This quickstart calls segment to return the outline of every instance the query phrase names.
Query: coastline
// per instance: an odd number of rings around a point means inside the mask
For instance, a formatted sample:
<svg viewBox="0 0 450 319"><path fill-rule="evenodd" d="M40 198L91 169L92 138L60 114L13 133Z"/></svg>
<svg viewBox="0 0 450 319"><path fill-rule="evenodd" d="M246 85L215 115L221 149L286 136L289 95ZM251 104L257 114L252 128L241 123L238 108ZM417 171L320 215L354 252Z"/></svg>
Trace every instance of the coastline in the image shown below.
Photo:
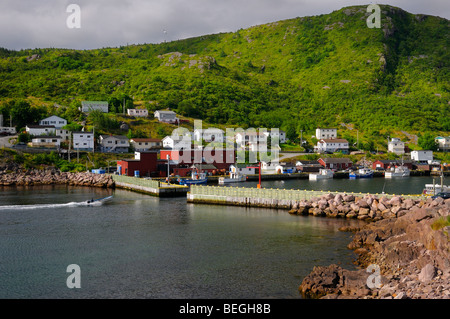
<svg viewBox="0 0 450 319"><path fill-rule="evenodd" d="M298 289L304 298L343 299L450 299L450 257L449 242L450 226L448 226L450 206L450 199L428 199L415 201L413 205L407 209L406 203L400 199L399 205L405 207L401 214L369 223L359 229L340 229L344 231L351 231L355 232L352 240L347 247L359 255L354 263L362 269L352 271L346 270L335 264L323 267L314 267L310 274L304 278ZM391 208L398 207L391 204Z"/></svg>
<svg viewBox="0 0 450 319"><path fill-rule="evenodd" d="M115 188L115 184L111 176L104 174L97 174L86 172L70 173L72 172L61 172L54 168L48 168L44 170L28 169L30 170L22 169L18 169L13 172L4 171L0 171L0 186L18 186L41 185L49 185L58 184L62 185L83 186L106 188Z"/></svg>

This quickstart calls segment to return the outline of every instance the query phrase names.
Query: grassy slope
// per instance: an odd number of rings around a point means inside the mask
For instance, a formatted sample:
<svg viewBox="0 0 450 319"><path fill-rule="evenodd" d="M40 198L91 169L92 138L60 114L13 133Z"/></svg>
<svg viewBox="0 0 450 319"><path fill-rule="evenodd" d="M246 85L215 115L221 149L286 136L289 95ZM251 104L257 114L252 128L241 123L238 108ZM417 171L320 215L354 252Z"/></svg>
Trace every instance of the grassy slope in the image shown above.
<svg viewBox="0 0 450 319"><path fill-rule="evenodd" d="M253 27L235 32L212 35L159 44L135 45L125 47L80 51L52 49L0 53L0 79L2 83L0 94L3 100L32 97L38 98L39 103L70 105L77 106L82 99L100 99L127 94L151 110L168 107L186 116L202 119L214 124L262 127L280 127L297 136L302 129L304 136L312 135L316 126L336 126L348 137L356 139L356 130L348 131L339 124L347 123L358 129L361 143L374 139L381 145L388 135L404 136L401 131L416 134L421 131L430 130L440 134L448 134L450 125L449 90L449 20L434 17L409 14L397 8L382 6L382 29L367 29L365 7L349 7L325 15L292 19ZM42 58L26 62L26 57L38 53Z"/></svg>

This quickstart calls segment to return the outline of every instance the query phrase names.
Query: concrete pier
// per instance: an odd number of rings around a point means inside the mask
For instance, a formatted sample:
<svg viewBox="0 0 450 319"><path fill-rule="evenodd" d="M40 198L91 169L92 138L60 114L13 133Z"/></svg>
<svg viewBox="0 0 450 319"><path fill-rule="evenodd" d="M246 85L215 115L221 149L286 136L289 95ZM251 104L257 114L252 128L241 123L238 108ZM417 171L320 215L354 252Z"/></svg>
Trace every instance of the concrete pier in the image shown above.
<svg viewBox="0 0 450 319"><path fill-rule="evenodd" d="M154 196L161 197L171 197L186 196L186 195L190 187L174 184L169 184L165 183L155 180L150 180L142 178L133 177L117 175L111 175L115 183L115 187L118 188L126 189L147 194Z"/></svg>

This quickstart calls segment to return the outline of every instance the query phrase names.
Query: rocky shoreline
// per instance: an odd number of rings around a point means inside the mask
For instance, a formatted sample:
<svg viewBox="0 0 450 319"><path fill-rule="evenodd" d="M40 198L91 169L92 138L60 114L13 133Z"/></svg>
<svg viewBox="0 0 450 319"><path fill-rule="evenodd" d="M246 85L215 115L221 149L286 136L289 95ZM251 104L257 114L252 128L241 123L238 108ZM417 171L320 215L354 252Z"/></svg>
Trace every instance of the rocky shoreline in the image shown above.
<svg viewBox="0 0 450 319"><path fill-rule="evenodd" d="M84 186L106 188L114 188L115 184L111 176L103 174L97 174L86 172L70 173L72 172L61 172L53 167L45 170L19 170L14 172L0 171L0 186L20 186L43 185L52 185L57 184L61 185Z"/></svg>
<svg viewBox="0 0 450 319"><path fill-rule="evenodd" d="M306 298L343 299L450 299L450 255L449 244L450 228L449 224L450 199L405 199L397 196L391 199L368 196L348 202L352 198L343 196L337 197L343 201L338 205L336 197L330 194L312 202L301 201L297 208L291 210L290 214L309 214L334 217L359 218L370 222L360 229L340 229L344 231L355 231L352 242L347 246L359 256L355 262L360 270L346 270L337 265L315 267L309 275L304 278L299 288L300 293Z"/></svg>

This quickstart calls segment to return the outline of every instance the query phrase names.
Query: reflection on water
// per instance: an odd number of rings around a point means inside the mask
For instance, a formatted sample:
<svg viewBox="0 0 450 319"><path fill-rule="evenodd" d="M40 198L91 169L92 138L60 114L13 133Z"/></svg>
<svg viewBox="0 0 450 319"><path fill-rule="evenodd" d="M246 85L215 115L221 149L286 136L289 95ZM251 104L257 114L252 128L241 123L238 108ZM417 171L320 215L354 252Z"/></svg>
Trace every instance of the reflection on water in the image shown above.
<svg viewBox="0 0 450 319"><path fill-rule="evenodd" d="M338 228L344 225L356 225L362 222L302 216L292 216L281 210L186 204L186 198L162 199L126 191L116 190L112 201L99 207L69 206L39 208L31 210L0 209L1 290L0 298L299 298L298 285L314 266L335 263L351 268L354 255L346 247L350 240L348 233L339 232ZM110 190L56 186L28 188L2 188L0 194L1 205L62 204L107 196ZM68 289L66 267L70 264L78 264L81 269L81 289Z"/></svg>

